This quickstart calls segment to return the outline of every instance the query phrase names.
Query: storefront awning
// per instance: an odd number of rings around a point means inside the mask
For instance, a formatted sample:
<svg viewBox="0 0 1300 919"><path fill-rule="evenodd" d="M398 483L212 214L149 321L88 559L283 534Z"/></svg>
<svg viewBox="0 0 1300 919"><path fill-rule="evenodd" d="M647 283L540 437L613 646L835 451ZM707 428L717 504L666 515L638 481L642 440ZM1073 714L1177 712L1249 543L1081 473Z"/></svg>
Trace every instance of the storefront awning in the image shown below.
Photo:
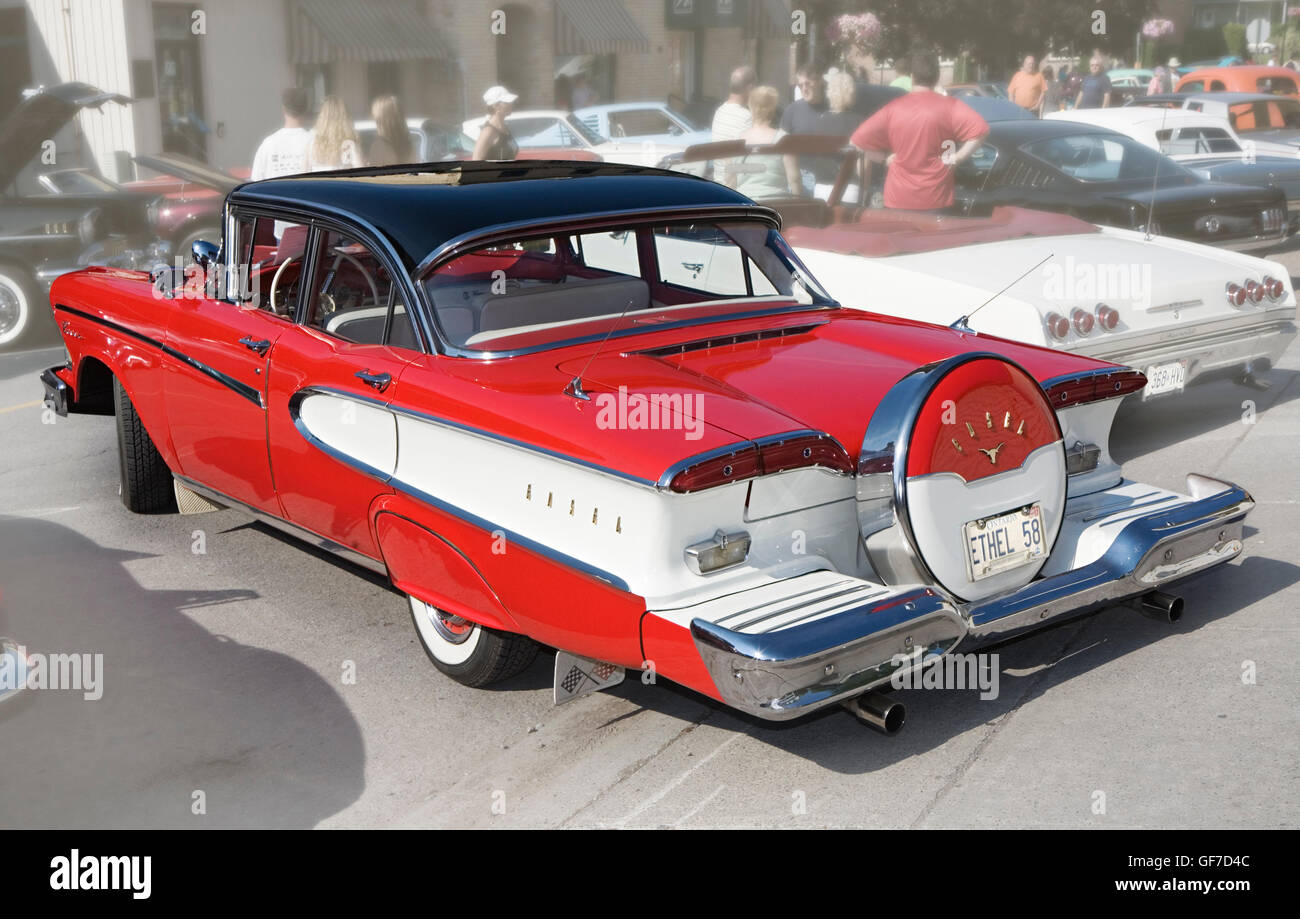
<svg viewBox="0 0 1300 919"><path fill-rule="evenodd" d="M650 45L649 40L620 0L555 0L555 55L611 54L625 52L648 52Z"/></svg>
<svg viewBox="0 0 1300 919"><path fill-rule="evenodd" d="M436 59L451 59L454 55L451 47L435 27L407 0L298 0L291 8L290 38L292 62L296 64L320 64L341 61L369 62Z"/></svg>

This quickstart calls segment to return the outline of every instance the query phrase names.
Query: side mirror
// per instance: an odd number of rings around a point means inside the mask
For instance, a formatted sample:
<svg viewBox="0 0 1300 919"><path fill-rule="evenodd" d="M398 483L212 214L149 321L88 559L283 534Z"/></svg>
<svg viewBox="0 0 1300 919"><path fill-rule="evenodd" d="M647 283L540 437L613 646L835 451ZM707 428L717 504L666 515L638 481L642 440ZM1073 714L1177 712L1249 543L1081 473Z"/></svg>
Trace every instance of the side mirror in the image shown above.
<svg viewBox="0 0 1300 919"><path fill-rule="evenodd" d="M202 240L197 240L192 243L191 254L194 262L206 271L209 266L218 259L220 247L213 243Z"/></svg>

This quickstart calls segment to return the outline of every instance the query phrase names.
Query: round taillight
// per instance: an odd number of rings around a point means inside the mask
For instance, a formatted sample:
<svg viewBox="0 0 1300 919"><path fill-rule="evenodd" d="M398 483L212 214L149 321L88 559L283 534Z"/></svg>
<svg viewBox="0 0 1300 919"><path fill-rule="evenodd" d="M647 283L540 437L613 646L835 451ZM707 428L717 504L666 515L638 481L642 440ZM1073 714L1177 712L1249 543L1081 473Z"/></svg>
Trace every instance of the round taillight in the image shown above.
<svg viewBox="0 0 1300 919"><path fill-rule="evenodd" d="M1270 276L1266 276L1263 281L1266 295L1271 300L1275 301L1281 299L1285 293L1285 283L1281 280Z"/></svg>
<svg viewBox="0 0 1300 919"><path fill-rule="evenodd" d="M1117 327L1119 320L1119 314L1117 310L1104 304L1098 304L1096 308L1096 318L1098 326L1105 331L1112 331Z"/></svg>
<svg viewBox="0 0 1300 919"><path fill-rule="evenodd" d="M1264 285L1252 279L1247 281L1245 285L1245 291L1247 296L1250 301L1257 304L1263 301L1265 294L1265 290Z"/></svg>
<svg viewBox="0 0 1300 919"><path fill-rule="evenodd" d="M1235 283L1228 283L1225 289L1225 294L1228 301L1233 307L1240 308L1245 304L1247 297L1246 289Z"/></svg>
<svg viewBox="0 0 1300 919"><path fill-rule="evenodd" d="M1048 332L1051 337L1057 340L1063 340L1068 336L1070 325L1069 320L1057 313L1051 312L1045 318L1045 324Z"/></svg>
<svg viewBox="0 0 1300 919"><path fill-rule="evenodd" d="M1092 314L1082 309L1075 309L1072 314L1072 323L1075 330L1080 336L1087 336L1092 331L1094 324L1094 318Z"/></svg>

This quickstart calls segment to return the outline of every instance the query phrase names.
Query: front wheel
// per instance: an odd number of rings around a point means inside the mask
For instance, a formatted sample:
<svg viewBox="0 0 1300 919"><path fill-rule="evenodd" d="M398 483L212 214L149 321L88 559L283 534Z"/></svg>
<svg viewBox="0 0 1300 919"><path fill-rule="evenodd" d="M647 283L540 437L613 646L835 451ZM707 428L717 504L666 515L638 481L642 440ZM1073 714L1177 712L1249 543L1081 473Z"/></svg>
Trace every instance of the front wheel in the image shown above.
<svg viewBox="0 0 1300 919"><path fill-rule="evenodd" d="M537 643L525 636L484 627L439 609L413 597L409 597L413 621L422 646L432 662L440 671L466 686L479 687L507 679L527 669L539 651Z"/></svg>
<svg viewBox="0 0 1300 919"><path fill-rule="evenodd" d="M121 497L124 505L133 512L144 514L166 513L177 510L172 474L141 421L132 402L118 379L113 377L113 390L119 448Z"/></svg>

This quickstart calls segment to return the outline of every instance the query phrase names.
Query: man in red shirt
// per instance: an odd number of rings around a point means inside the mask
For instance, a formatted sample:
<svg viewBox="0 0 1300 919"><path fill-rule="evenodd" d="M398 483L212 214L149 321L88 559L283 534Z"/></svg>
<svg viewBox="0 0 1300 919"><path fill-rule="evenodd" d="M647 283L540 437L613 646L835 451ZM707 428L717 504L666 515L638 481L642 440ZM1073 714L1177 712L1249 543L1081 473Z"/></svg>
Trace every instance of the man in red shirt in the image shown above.
<svg viewBox="0 0 1300 919"><path fill-rule="evenodd" d="M950 207L954 201L954 171L956 166L973 154L989 131L989 126L977 113L959 99L934 92L939 74L939 58L931 53L913 54L913 88L908 94L889 103L858 127L849 140L872 162L885 162L889 167L884 186L884 204L887 208L932 211Z"/></svg>

